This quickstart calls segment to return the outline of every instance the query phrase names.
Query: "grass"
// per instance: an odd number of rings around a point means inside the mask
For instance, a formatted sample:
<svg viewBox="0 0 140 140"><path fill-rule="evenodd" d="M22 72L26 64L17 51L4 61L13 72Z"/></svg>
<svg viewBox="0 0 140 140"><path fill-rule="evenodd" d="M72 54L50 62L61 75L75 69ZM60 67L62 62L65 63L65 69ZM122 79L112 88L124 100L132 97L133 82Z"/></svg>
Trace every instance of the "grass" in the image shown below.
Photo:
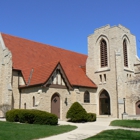
<svg viewBox="0 0 140 140"><path fill-rule="evenodd" d="M40 138L46 137L50 136L55 135L66 132L73 130L77 128L76 126L67 125L59 126L40 125L30 124L23 124L8 122L0 122L0 140L30 140Z"/></svg>
<svg viewBox="0 0 140 140"><path fill-rule="evenodd" d="M113 121L112 121L110 125L113 126L119 126L123 127L136 128L140 128L140 120L115 120Z"/></svg>
<svg viewBox="0 0 140 140"><path fill-rule="evenodd" d="M139 140L140 138L140 132L132 131L128 130L124 130L119 129L115 130L107 130L100 133L94 136L87 139L85 140Z"/></svg>
<svg viewBox="0 0 140 140"><path fill-rule="evenodd" d="M139 140L140 138L140 132L136 131L126 130L121 129L118 129L114 130L107 130L100 133L94 136L87 139L85 140ZM129 127L130 128L140 128L140 120L116 120L112 121L110 125L113 126Z"/></svg>

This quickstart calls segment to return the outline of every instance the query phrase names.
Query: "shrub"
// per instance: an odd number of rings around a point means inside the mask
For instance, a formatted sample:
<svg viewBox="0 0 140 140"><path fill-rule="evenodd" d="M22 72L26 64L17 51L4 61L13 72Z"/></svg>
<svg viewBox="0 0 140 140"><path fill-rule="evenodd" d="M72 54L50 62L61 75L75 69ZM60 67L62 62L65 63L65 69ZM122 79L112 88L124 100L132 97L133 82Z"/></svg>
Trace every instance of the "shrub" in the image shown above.
<svg viewBox="0 0 140 140"><path fill-rule="evenodd" d="M90 122L96 121L96 114L94 113L87 113L87 121Z"/></svg>
<svg viewBox="0 0 140 140"><path fill-rule="evenodd" d="M16 109L8 111L6 113L6 120L12 122L19 122L19 114L20 110L14 110Z"/></svg>
<svg viewBox="0 0 140 140"><path fill-rule="evenodd" d="M71 119L68 121L76 122L80 122L87 121L87 115L86 117L87 113L86 110L77 102L75 102L75 104L74 102L70 108L67 113L66 118Z"/></svg>
<svg viewBox="0 0 140 140"><path fill-rule="evenodd" d="M17 109L13 109L15 110L11 110L6 113L6 120L12 122L16 122L18 121L22 123L37 124L55 125L58 123L58 119L56 115L43 111L37 110L33 110Z"/></svg>

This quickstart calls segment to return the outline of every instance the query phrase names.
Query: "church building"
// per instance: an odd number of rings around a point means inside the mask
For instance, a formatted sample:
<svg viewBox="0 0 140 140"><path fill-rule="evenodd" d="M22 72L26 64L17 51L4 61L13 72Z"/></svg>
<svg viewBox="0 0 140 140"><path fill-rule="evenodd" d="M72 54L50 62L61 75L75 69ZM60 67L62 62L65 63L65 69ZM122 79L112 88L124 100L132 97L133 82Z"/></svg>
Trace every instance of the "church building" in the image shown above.
<svg viewBox="0 0 140 140"><path fill-rule="evenodd" d="M121 25L111 27L110 24L94 30L94 33L88 36L88 55L81 54L52 46L21 38L6 34L0 32L0 106L0 117L4 117L4 109L36 109L46 111L57 115L59 119L64 120L66 119L66 113L72 104L77 101L85 108L87 112L96 113L98 117L108 117L121 118L123 113L130 115L140 115L140 87L139 83L140 69L140 61L137 56L136 45L136 38L127 28Z"/></svg>

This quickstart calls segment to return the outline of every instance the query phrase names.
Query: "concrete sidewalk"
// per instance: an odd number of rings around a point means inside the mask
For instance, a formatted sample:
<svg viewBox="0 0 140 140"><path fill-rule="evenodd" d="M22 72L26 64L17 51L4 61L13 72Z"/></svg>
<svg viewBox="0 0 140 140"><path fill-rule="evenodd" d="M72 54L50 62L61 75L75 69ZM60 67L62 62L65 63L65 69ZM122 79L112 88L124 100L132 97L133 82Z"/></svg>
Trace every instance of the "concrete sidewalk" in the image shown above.
<svg viewBox="0 0 140 140"><path fill-rule="evenodd" d="M72 131L62 134L49 137L40 139L38 140L80 140L85 139L94 135L95 135L100 132L104 130L109 129L109 125L112 120L115 120L115 118L98 118L96 122L80 123L72 123L63 121L59 121L59 125L74 125L78 127L78 128Z"/></svg>

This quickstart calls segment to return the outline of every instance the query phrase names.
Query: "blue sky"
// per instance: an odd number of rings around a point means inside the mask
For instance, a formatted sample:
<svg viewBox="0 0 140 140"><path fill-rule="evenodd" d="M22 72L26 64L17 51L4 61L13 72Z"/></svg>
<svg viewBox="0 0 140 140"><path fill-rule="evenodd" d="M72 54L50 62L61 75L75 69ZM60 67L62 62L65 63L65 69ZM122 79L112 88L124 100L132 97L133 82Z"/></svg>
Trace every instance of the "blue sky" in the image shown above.
<svg viewBox="0 0 140 140"><path fill-rule="evenodd" d="M135 35L137 40L138 55L140 56L140 41L139 43L140 37L140 0L0 0L0 32L2 32L13 35L43 43L48 44L69 50L85 54L87 54L87 36L93 33L95 29L105 25L110 24L111 26L121 24L126 27L130 29L131 33Z"/></svg>

